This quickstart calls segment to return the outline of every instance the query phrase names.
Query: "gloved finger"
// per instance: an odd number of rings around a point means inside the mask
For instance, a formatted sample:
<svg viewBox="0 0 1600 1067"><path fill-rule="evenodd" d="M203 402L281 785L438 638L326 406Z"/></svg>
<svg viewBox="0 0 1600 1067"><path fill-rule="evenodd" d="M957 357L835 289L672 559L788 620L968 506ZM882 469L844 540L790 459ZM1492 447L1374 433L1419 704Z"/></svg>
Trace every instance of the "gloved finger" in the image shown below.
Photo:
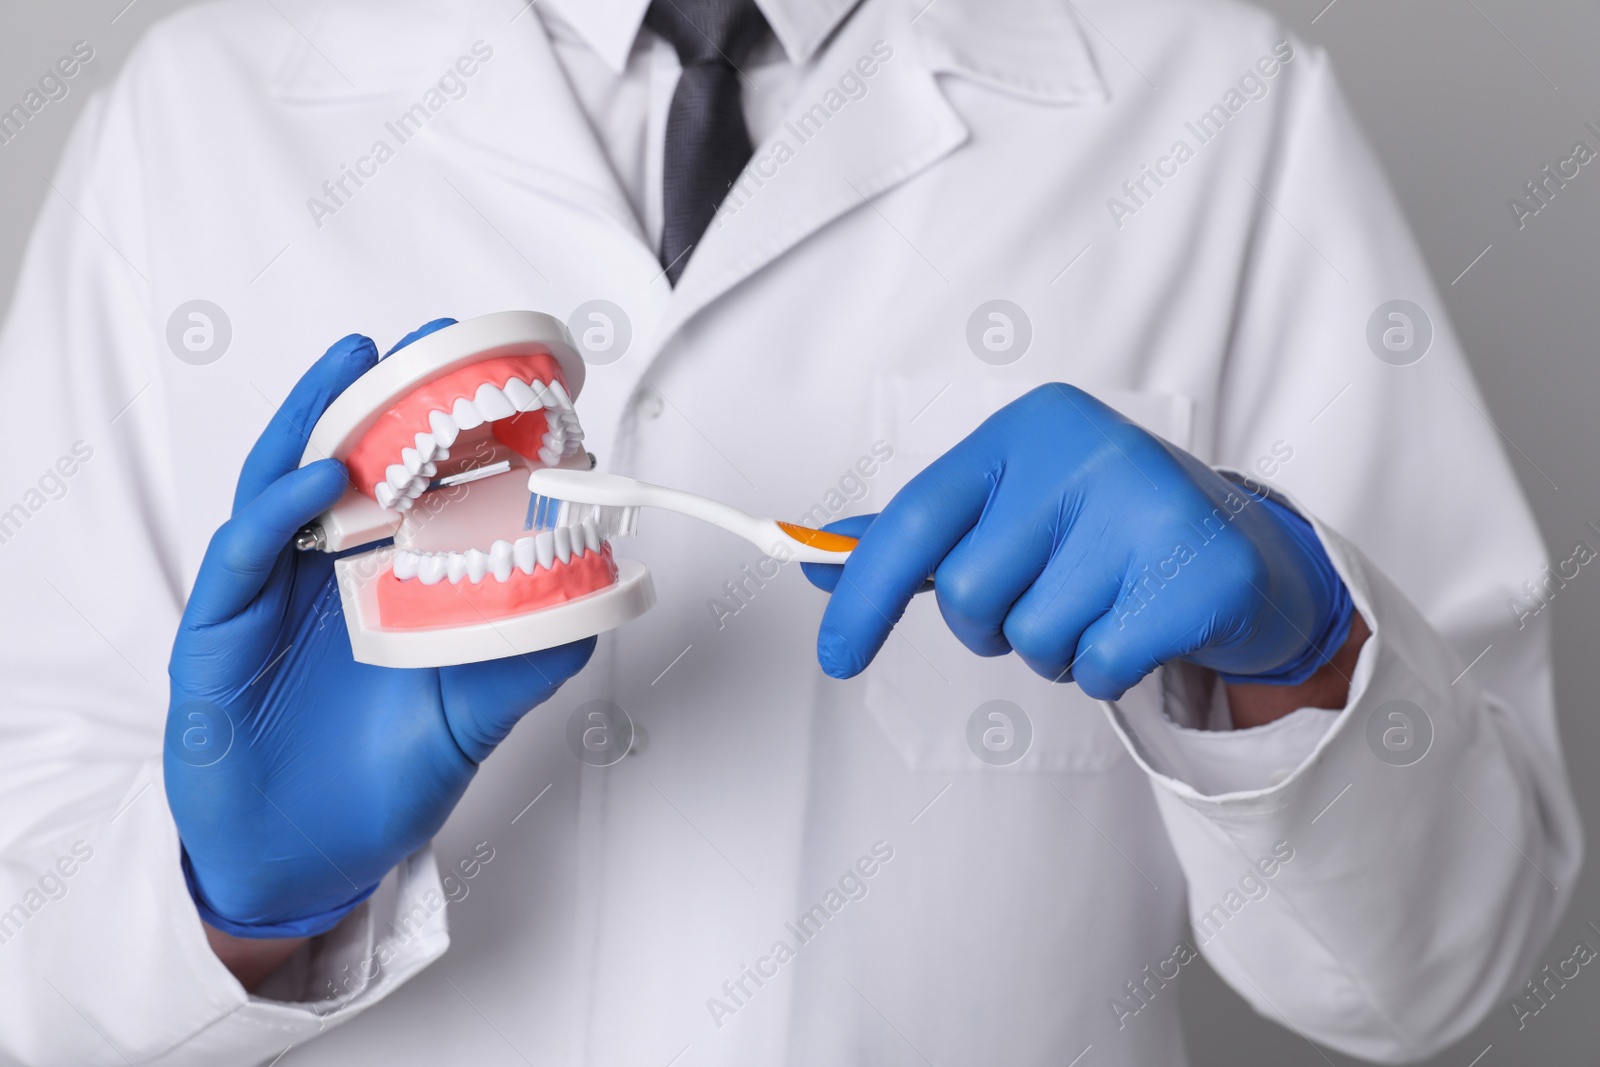
<svg viewBox="0 0 1600 1067"><path fill-rule="evenodd" d="M1101 700L1116 700L1156 668L1178 655L1165 638L1171 634L1149 634L1147 626L1129 626L1124 615L1127 604L1118 604L1102 615L1083 631L1072 668L1072 678L1087 695Z"/></svg>
<svg viewBox="0 0 1600 1067"><path fill-rule="evenodd" d="M1071 517L1077 509L1075 498L1064 503L1052 493L1043 493L1018 484L1008 485L1006 472L1002 471L991 501L974 526L947 555L936 571L937 602L948 627L967 648L981 656L998 656L1012 650L1002 628L1011 609L1047 567L1058 544L1069 537Z"/></svg>
<svg viewBox="0 0 1600 1067"><path fill-rule="evenodd" d="M858 675L876 655L911 599L955 545L979 519L993 486L991 461L968 439L915 476L888 504L864 534L847 561L823 617L818 637L818 659L824 671L837 679Z"/></svg>
<svg viewBox="0 0 1600 1067"><path fill-rule="evenodd" d="M1054 682L1076 681L1080 653L1094 645L1084 632L1107 614L1122 587L1125 558L1107 559L1104 545L1088 530L1069 534L1040 573L1006 613L1001 630L1003 639L1033 671Z"/></svg>
<svg viewBox="0 0 1600 1067"><path fill-rule="evenodd" d="M1160 665L1203 649L1233 661L1225 668L1243 673L1269 669L1284 659L1279 647L1264 632L1260 612L1261 589L1269 582L1262 572L1258 547L1234 525L1192 550L1186 545L1176 546L1172 554L1129 571L1108 610L1085 630L1072 674L1085 692L1100 699L1116 699ZM1244 649L1218 645L1231 634L1252 637ZM1251 649L1265 656L1265 661L1248 662Z"/></svg>
<svg viewBox="0 0 1600 1067"><path fill-rule="evenodd" d="M299 528L335 502L348 484L346 469L336 460L323 460L290 471L269 485L212 536L185 611L186 625L209 626L231 619L258 595L279 557Z"/></svg>
<svg viewBox="0 0 1600 1067"><path fill-rule="evenodd" d="M807 563L802 562L801 566L803 574L816 587L828 592L833 592L844 569L843 565ZM862 536L876 518L878 513L867 514L847 517L825 525L822 530L858 538Z"/></svg>
<svg viewBox="0 0 1600 1067"><path fill-rule="evenodd" d="M446 317L441 317L428 322L407 334L385 354L385 358L426 336L439 330L456 323L457 319Z"/></svg>
<svg viewBox="0 0 1600 1067"><path fill-rule="evenodd" d="M585 666L596 647L596 638L592 637L551 649L503 659L440 668L441 695L451 732L465 755L475 763L481 763L529 710L548 699L561 685Z"/></svg>
<svg viewBox="0 0 1600 1067"><path fill-rule="evenodd" d="M369 338L353 333L337 341L300 379L274 415L247 457L240 474L233 506L233 514L237 515L270 485L298 466L315 423L333 400L378 360L376 346Z"/></svg>

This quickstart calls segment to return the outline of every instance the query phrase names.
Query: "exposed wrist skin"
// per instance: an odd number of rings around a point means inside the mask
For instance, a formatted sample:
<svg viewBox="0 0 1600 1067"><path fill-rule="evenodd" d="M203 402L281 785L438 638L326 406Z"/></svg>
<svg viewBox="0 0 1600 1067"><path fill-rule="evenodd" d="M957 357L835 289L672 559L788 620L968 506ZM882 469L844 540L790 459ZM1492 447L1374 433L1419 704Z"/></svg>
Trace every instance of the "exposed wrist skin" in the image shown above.
<svg viewBox="0 0 1600 1067"><path fill-rule="evenodd" d="M275 971L306 942L309 938L254 939L237 937L203 923L208 942L214 953L248 992L255 992L264 980Z"/></svg>
<svg viewBox="0 0 1600 1067"><path fill-rule="evenodd" d="M1358 611L1351 619L1348 636L1338 652L1304 683L1295 686L1225 683L1234 729L1243 729L1267 724L1303 707L1338 709L1344 707L1348 699L1350 680L1360 651L1372 632Z"/></svg>

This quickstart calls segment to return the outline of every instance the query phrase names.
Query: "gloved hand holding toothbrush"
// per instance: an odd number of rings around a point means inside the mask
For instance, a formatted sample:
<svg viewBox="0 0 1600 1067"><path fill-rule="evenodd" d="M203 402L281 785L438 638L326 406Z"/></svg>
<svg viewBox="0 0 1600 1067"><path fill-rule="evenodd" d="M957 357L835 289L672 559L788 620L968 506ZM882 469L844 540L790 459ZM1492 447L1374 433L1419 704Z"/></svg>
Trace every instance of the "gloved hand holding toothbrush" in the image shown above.
<svg viewBox="0 0 1600 1067"><path fill-rule="evenodd" d="M866 669L913 596L931 575L942 617L965 646L984 657L1015 651L1035 672L1054 680L1074 680L1092 697L1114 700L1161 664L1181 659L1214 669L1230 684L1298 687L1367 631L1309 523L1286 506L1230 481L1194 457L1141 429L1079 389L1055 383L1037 388L996 413L959 444L912 479L877 516L858 516L827 527L862 539L843 566L804 564L809 579L833 593L821 623L817 654L826 673L846 679Z"/></svg>
<svg viewBox="0 0 1600 1067"><path fill-rule="evenodd" d="M239 479L232 517L213 536L186 607L170 661L171 695L165 745L165 786L181 839L190 889L219 953L247 985L276 966L302 938L328 930L369 894L389 869L436 834L484 760L522 716L584 666L594 647L593 638L539 653L453 667L399 670L354 662L329 555L291 548L296 531L335 501L348 484L345 468L332 459L298 467L312 427L333 399L379 359L372 340L354 334L336 343L301 379L249 454ZM402 346L452 322L438 319L406 337Z"/></svg>

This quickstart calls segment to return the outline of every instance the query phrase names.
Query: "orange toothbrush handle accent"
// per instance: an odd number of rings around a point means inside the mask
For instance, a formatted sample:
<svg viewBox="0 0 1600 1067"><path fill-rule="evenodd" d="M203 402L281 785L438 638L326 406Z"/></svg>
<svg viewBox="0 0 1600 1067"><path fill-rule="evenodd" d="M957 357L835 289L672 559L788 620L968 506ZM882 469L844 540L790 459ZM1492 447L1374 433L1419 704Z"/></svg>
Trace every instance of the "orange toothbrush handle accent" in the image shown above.
<svg viewBox="0 0 1600 1067"><path fill-rule="evenodd" d="M777 525L787 534L802 543L827 551L845 552L854 549L858 543L858 538L814 529L777 520Z"/></svg>

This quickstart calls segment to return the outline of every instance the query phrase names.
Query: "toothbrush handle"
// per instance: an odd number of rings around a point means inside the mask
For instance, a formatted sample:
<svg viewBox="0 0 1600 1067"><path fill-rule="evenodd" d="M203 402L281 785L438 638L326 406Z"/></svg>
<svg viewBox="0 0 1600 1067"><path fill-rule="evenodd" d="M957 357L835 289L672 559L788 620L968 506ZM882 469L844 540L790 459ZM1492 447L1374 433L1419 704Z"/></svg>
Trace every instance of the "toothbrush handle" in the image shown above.
<svg viewBox="0 0 1600 1067"><path fill-rule="evenodd" d="M743 537L775 558L805 563L843 564L860 541L856 538L777 520L756 518L725 503L683 491L646 483L638 483L647 491L642 503L699 518ZM930 575L916 592L925 593L935 589L934 578ZM835 544L838 548L825 548L824 544Z"/></svg>
<svg viewBox="0 0 1600 1067"><path fill-rule="evenodd" d="M720 501L686 491L645 482L637 482L637 505L672 511L715 525L752 541L757 541L755 524L761 522L739 509Z"/></svg>
<svg viewBox="0 0 1600 1067"><path fill-rule="evenodd" d="M641 482L641 504L673 511L713 524L745 539L774 558L787 561L841 564L846 560L856 540L770 519L754 517L726 503L681 490ZM836 549L823 546L825 542L849 542Z"/></svg>
<svg viewBox="0 0 1600 1067"><path fill-rule="evenodd" d="M596 506L629 508L649 507L672 511L715 525L748 541L773 557L786 561L838 564L845 562L855 545L854 539L750 515L726 503L697 494L618 475L541 468L529 473L529 490L535 494Z"/></svg>

